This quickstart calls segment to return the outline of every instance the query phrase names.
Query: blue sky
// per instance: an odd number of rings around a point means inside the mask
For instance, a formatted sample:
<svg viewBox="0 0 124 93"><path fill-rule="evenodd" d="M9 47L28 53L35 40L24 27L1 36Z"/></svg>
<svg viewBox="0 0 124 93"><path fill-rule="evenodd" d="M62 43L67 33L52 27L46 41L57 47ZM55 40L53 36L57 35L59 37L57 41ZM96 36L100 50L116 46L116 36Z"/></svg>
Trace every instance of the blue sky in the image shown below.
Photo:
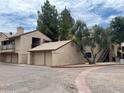
<svg viewBox="0 0 124 93"><path fill-rule="evenodd" d="M49 0L51 4L55 5L58 10L58 12L61 12L64 8L65 6L70 9L72 16L76 19L80 19L86 22L89 27L90 27L96 24L100 24L101 26L106 27L109 23L110 20L116 16L123 16L124 14L124 0ZM0 32L16 32L16 28L21 25L22 26L24 27L26 32L29 31L36 29L37 21L37 10L40 10L41 6L44 2L46 0L0 0Z"/></svg>

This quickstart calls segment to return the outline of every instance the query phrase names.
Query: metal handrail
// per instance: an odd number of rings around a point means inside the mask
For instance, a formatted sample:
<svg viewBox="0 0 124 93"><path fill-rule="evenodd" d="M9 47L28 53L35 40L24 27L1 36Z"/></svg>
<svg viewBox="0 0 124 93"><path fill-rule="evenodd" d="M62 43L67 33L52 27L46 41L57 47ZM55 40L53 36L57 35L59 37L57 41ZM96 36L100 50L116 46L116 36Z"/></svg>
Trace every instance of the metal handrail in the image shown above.
<svg viewBox="0 0 124 93"><path fill-rule="evenodd" d="M108 47L106 50L105 48L101 55L97 61L100 62L101 62L106 59L104 58L106 57L109 50Z"/></svg>
<svg viewBox="0 0 124 93"><path fill-rule="evenodd" d="M0 50L8 50L15 49L15 45L13 44L9 44L11 45L4 45L0 46Z"/></svg>

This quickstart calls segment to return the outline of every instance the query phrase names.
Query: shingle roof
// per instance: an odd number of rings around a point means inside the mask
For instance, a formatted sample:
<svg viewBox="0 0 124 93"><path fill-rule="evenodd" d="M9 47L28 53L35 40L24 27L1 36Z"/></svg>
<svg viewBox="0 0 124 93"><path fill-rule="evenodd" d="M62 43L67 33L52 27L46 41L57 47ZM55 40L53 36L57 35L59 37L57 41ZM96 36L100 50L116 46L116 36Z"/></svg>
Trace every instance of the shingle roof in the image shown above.
<svg viewBox="0 0 124 93"><path fill-rule="evenodd" d="M42 44L34 48L29 50L30 51L42 51L55 50L71 42L71 40L65 40L67 41L63 41L51 42Z"/></svg>
<svg viewBox="0 0 124 93"><path fill-rule="evenodd" d="M17 35L15 35L9 38L16 38L21 36L24 35L34 32L38 31L39 30L35 30L33 31L32 31L24 33Z"/></svg>
<svg viewBox="0 0 124 93"><path fill-rule="evenodd" d="M27 34L34 33L32 32L37 32L39 30L35 30L33 31L32 31L24 33L18 35L14 35L8 38L10 39L14 39ZM42 34L48 38L50 42L51 40L51 39L42 33ZM39 32L40 32L41 31L39 31Z"/></svg>
<svg viewBox="0 0 124 93"><path fill-rule="evenodd" d="M13 36L8 33L0 32L1 36L3 33L6 37L10 37Z"/></svg>

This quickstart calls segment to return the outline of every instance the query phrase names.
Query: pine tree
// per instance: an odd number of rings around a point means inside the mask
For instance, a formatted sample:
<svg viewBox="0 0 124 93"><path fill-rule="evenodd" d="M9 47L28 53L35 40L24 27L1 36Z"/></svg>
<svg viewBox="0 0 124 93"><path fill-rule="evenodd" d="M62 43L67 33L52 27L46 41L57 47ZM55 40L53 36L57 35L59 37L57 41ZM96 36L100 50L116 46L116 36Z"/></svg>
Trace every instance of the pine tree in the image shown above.
<svg viewBox="0 0 124 93"><path fill-rule="evenodd" d="M65 40L69 39L69 33L70 27L71 29L74 23L74 20L71 15L69 10L66 8L60 13L59 20L59 40Z"/></svg>
<svg viewBox="0 0 124 93"><path fill-rule="evenodd" d="M37 26L37 30L41 31L43 33L53 40L54 41L58 40L58 13L56 8L55 10L55 6L51 5L49 1L47 0L46 1L42 7L41 6L41 11L38 11L38 15Z"/></svg>

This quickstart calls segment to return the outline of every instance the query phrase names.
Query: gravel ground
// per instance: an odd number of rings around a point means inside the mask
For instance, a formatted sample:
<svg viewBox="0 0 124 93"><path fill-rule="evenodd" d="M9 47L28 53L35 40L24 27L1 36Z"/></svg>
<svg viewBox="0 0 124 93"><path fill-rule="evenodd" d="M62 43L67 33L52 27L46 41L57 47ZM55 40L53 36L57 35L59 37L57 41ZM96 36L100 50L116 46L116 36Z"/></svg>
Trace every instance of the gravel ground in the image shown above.
<svg viewBox="0 0 124 93"><path fill-rule="evenodd" d="M94 70L89 73L88 74L86 78L87 83L90 88L92 91L92 93L124 93L124 65L118 65L114 66L109 66L105 67L95 70Z"/></svg>
<svg viewBox="0 0 124 93"><path fill-rule="evenodd" d="M78 93L78 91L75 85L75 79L79 73L87 69L85 68L53 68L41 66L22 65L18 65L6 64L0 63L0 93Z"/></svg>

